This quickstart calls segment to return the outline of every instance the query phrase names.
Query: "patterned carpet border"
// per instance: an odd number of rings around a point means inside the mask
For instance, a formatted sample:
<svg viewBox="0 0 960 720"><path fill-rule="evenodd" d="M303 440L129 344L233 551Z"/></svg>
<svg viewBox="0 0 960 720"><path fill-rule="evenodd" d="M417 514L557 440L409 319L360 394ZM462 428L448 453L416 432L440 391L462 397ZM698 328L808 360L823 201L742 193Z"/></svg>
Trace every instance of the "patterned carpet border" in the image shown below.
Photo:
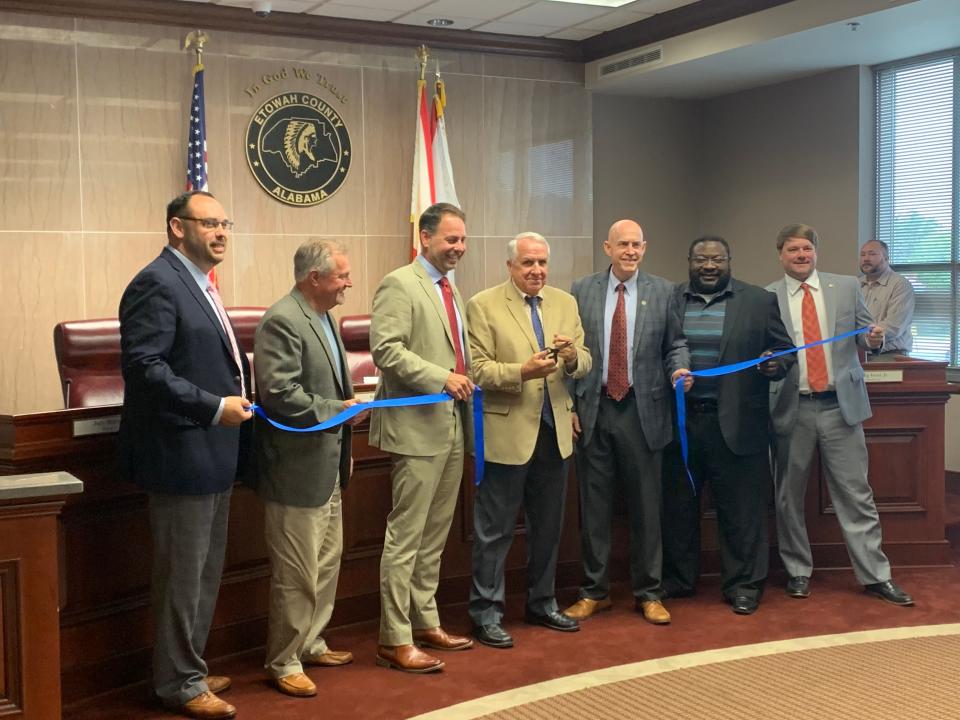
<svg viewBox="0 0 960 720"><path fill-rule="evenodd" d="M581 716L585 709L579 704L586 701L585 696L559 697L580 691L667 673L736 661L805 651L884 642L960 635L960 623L872 630L830 635L823 635L746 645L666 657L592 671L535 684L487 696L417 716L410 720L469 720L495 714L498 718L564 717L563 703L569 701L572 716ZM784 672L811 672L818 684L835 679L829 670L830 658L806 659L796 667L783 667ZM679 691L684 696L681 673L660 684L669 691L665 697L671 698ZM520 706L556 698L558 702L542 704L541 713L533 706L521 710ZM714 680L710 673L689 680L708 685ZM718 708L703 706L704 717L717 717ZM602 698L595 698L589 702L608 703L613 696L609 694ZM824 694L808 689L803 697ZM751 684L766 682L761 677L751 678ZM838 657L833 662L847 663L846 659ZM890 660L895 666L899 665L894 654ZM836 689L843 696L845 687L841 686ZM879 661L882 652L871 657ZM682 683L670 689L670 683ZM511 709L518 709L515 713L503 712ZM667 710L660 705L656 709Z"/></svg>

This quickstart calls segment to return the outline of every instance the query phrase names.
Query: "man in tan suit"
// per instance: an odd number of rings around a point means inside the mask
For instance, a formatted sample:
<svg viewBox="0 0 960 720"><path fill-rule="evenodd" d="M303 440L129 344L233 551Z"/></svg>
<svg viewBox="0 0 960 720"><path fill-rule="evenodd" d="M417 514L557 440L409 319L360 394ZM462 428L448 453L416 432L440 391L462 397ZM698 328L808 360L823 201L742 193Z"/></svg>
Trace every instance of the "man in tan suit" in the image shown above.
<svg viewBox="0 0 960 720"><path fill-rule="evenodd" d="M580 630L577 621L559 612L555 597L555 576L566 489L566 461L573 449L570 396L563 380L585 377L591 367L591 356L587 349L575 299L564 291L546 286L550 248L546 240L538 233L523 232L507 245L509 280L474 296L467 306L469 337L474 381L485 391L484 414L486 473L474 499L473 579L468 610L479 642L501 649L514 645L501 623L504 612L504 565L514 534L518 509L524 507L528 548L526 622L568 632Z"/></svg>
<svg viewBox="0 0 960 720"><path fill-rule="evenodd" d="M257 492L265 502L265 536L271 563L266 669L280 692L301 698L316 695L316 685L303 671L303 665L332 666L350 663L353 654L329 649L322 634L332 614L342 553L341 488L346 488L351 466L351 428L348 424L327 432L295 433L276 429L258 417L256 423ZM295 288L266 311L258 327L255 340L255 365L259 402L270 418L299 429L316 425L355 404L344 347L330 310L343 303L345 290L351 287L350 265L344 246L331 240L307 240L294 255ZM349 422L354 425L362 416L356 416Z"/></svg>
<svg viewBox="0 0 960 720"><path fill-rule="evenodd" d="M473 646L471 638L450 635L441 628L435 599L441 556L453 516L463 470L465 429L469 428L470 398L475 387L466 374L470 362L464 325L465 314L460 294L447 278L466 250L465 214L446 202L430 206L419 219L421 254L413 262L385 276L373 298L370 344L373 360L382 373L375 397L381 399L447 392L455 401L423 406L386 408L372 412L370 444L392 454L393 509L388 517L380 570L381 618L377 664L409 672L423 673L442 670L444 663L413 644L440 650L463 650Z"/></svg>

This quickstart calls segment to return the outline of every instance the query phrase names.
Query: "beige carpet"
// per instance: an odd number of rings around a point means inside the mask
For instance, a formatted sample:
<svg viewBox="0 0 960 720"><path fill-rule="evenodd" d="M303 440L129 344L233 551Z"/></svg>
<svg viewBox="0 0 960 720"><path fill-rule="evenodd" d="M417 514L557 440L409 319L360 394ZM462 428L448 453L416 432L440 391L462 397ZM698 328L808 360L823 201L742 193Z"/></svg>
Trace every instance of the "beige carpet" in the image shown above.
<svg viewBox="0 0 960 720"><path fill-rule="evenodd" d="M465 720L472 717L487 720L563 720L631 718L738 720L958 720L960 709L960 625L954 624L822 636L717 650L632 664L560 679L491 696L419 716L419 720Z"/></svg>

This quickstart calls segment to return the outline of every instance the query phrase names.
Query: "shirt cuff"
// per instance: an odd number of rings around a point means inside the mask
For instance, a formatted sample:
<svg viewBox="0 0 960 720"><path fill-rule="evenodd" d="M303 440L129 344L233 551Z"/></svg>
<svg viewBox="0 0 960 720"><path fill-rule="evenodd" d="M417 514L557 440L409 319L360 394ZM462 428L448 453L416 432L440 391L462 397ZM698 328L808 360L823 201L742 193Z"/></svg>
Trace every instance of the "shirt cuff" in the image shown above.
<svg viewBox="0 0 960 720"><path fill-rule="evenodd" d="M216 413L211 422L213 426L219 425L221 417L223 413L225 405L225 398L220 398L219 406Z"/></svg>

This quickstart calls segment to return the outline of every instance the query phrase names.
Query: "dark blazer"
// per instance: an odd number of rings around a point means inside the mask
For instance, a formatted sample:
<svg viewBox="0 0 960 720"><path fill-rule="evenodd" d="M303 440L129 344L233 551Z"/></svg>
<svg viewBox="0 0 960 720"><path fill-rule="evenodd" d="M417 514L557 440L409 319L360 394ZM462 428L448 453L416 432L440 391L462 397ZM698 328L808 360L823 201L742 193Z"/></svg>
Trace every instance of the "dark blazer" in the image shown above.
<svg viewBox="0 0 960 720"><path fill-rule="evenodd" d="M259 403L271 419L293 427L309 427L327 420L341 411L344 400L354 396L345 350L335 322L332 326L343 367L343 375L338 370L333 351L318 318L301 292L296 287L265 312L256 332L254 359ZM324 432L294 433L276 429L257 416L255 428L256 490L265 500L298 507L321 507L328 502L339 478L342 487L346 487L350 470L352 430L345 424Z"/></svg>
<svg viewBox="0 0 960 720"><path fill-rule="evenodd" d="M776 295L761 288L731 278L729 286L733 294L727 298L718 365L727 365L758 357L765 351L777 352L795 347L781 319ZM724 440L734 454L743 455L765 452L769 445L769 409L770 379L753 368L718 377L718 418ZM782 379L796 361L796 355L792 354L776 359L781 368L776 379ZM685 304L684 294L690 285L687 281L677 286L676 291L681 310Z"/></svg>
<svg viewBox="0 0 960 720"><path fill-rule="evenodd" d="M211 425L222 397L240 395L242 371L249 389L249 368L244 352L240 352L243 368L237 368L226 333L203 292L182 262L166 247L160 256L138 273L125 290L120 303L121 362L125 388L119 435L120 476L152 492L189 495L220 493L231 487L245 458L241 458L241 434L249 435L251 423L235 428Z"/></svg>
<svg viewBox="0 0 960 720"><path fill-rule="evenodd" d="M637 281L638 302L632 352L634 393L638 415L647 444L652 451L660 450L670 442L672 435L671 425L673 396L668 379L676 369L688 368L690 362L686 339L682 332L682 321L672 283L662 278L639 271ZM597 417L602 383L603 359L608 350L604 345L604 318L605 298L609 277L608 270L584 277L574 282L571 292L576 298L585 334L586 346L593 359L592 369L586 376L574 382L574 402L583 430L580 442L585 445L590 441Z"/></svg>

